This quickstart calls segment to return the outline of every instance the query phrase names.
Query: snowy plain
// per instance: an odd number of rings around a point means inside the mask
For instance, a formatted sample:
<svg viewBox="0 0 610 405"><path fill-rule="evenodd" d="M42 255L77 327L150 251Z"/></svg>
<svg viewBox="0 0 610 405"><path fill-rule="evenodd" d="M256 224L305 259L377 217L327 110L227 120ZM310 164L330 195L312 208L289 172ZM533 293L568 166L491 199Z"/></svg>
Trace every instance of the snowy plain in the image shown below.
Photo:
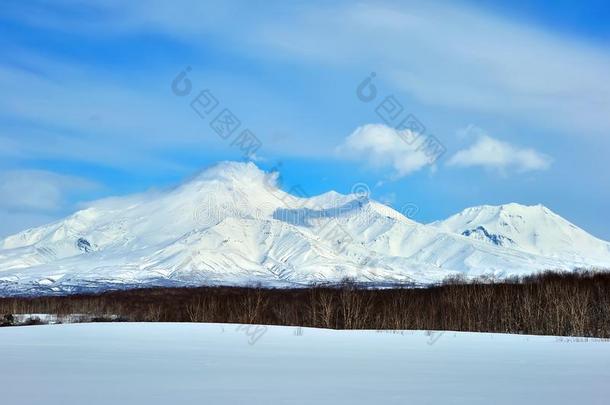
<svg viewBox="0 0 610 405"><path fill-rule="evenodd" d="M104 324L73 324L4 328L0 329L0 376L3 404L157 404L180 403L215 404L407 404L575 404L607 404L610 396L610 342L596 339L588 339L473 333L409 331L338 331L289 327L249 327L225 324L108 323Z"/></svg>

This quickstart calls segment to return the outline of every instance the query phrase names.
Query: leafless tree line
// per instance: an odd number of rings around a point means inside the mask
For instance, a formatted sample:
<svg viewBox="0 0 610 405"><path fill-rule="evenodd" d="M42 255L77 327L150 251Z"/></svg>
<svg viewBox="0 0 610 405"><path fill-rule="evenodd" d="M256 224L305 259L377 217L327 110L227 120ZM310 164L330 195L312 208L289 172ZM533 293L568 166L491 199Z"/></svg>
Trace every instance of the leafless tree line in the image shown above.
<svg viewBox="0 0 610 405"><path fill-rule="evenodd" d="M74 295L58 297L19 298L0 298L0 314L46 313L61 316L72 314L88 314L101 321L113 318L126 321L173 322L209 322L301 326L342 329L407 329L469 331L599 337L610 337L610 272L550 273L499 281L488 280L466 281L459 279L448 280L439 285L422 288L402 288L368 289L347 281L337 286L317 286L295 289L274 289L226 287L176 288L156 288L111 292L95 295Z"/></svg>

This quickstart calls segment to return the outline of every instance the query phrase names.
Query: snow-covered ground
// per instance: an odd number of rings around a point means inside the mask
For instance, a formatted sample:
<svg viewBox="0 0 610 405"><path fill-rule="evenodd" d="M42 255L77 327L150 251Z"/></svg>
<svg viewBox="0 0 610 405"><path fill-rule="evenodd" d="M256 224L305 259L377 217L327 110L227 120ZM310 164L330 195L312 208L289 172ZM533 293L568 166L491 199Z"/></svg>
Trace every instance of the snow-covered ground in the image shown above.
<svg viewBox="0 0 610 405"><path fill-rule="evenodd" d="M491 334L406 332L336 331L288 327L265 327L207 324L113 323L109 324L79 324L4 328L0 329L0 378L2 389L0 400L2 404L171 404L186 403L209 404L434 404L444 403L485 404L607 404L610 394L610 341Z"/></svg>

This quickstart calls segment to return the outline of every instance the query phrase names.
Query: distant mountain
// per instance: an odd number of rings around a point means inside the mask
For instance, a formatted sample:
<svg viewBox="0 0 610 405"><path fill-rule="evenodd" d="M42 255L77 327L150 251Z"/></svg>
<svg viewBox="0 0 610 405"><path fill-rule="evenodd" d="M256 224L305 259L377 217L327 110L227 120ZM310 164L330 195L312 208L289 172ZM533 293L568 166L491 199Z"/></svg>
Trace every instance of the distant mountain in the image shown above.
<svg viewBox="0 0 610 405"><path fill-rule="evenodd" d="M443 231L457 233L475 240L483 241L494 245L561 260L596 264L607 264L610 253L610 243L604 241L594 237L558 215L542 205L526 206L513 203L499 206L482 206L469 208L443 221L439 221L429 224Z"/></svg>
<svg viewBox="0 0 610 405"><path fill-rule="evenodd" d="M347 277L374 284L399 283L431 283L456 274L471 276L486 274L500 277L549 269L571 269L584 266L610 266L610 249L608 243L595 238L543 207L528 207L512 204L499 207L473 207L444 221L427 225L416 223L391 208L360 195L344 195L333 192L310 198L300 198L280 190L276 184L276 174L263 172L251 163L224 162L212 167L171 190L101 200L61 221L25 231L0 241L0 295L59 293L145 286L200 285L242 285L256 283L272 286L296 285L317 282L337 282Z"/></svg>

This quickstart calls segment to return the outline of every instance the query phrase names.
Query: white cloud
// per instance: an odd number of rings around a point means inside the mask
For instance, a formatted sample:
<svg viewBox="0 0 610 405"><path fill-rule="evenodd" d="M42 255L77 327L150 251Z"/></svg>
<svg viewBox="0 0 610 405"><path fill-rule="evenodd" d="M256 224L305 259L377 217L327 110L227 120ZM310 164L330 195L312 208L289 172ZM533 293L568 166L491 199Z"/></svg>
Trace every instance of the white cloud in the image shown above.
<svg viewBox="0 0 610 405"><path fill-rule="evenodd" d="M465 149L459 151L452 156L447 163L449 166L468 167L477 166L501 170L513 169L520 172L540 170L545 170L550 167L552 160L549 156L542 154L531 148L523 148L512 145L507 142L495 139L483 133L479 129L476 141L472 145Z"/></svg>
<svg viewBox="0 0 610 405"><path fill-rule="evenodd" d="M382 124L370 124L359 127L347 137L337 149L339 156L346 159L361 160L374 167L379 168L390 167L393 171L393 177L398 178L406 176L415 172L430 164L430 157L422 150L417 147L422 143L417 141L418 135L408 130L399 131Z"/></svg>

